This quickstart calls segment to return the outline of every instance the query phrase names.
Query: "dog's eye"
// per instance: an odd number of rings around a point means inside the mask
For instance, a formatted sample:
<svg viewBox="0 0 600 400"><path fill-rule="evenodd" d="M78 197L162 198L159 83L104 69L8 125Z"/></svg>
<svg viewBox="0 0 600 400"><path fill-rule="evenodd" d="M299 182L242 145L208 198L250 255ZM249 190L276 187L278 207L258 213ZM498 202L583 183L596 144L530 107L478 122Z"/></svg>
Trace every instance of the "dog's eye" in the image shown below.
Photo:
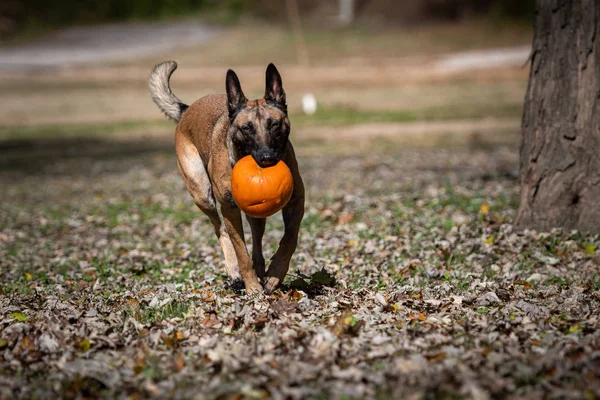
<svg viewBox="0 0 600 400"><path fill-rule="evenodd" d="M250 125L245 125L241 127L241 129L243 133L248 135L252 135L254 131L252 126Z"/></svg>
<svg viewBox="0 0 600 400"><path fill-rule="evenodd" d="M279 122L277 121L275 121L271 123L271 125L270 130L274 132L275 131L277 131L280 127L281 126Z"/></svg>

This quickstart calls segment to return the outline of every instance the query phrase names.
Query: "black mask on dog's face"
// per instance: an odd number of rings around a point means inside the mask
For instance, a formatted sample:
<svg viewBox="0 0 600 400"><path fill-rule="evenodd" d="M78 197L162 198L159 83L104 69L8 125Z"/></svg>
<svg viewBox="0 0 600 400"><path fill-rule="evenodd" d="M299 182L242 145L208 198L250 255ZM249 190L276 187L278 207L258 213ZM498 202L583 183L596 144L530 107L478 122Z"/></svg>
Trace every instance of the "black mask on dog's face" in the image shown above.
<svg viewBox="0 0 600 400"><path fill-rule="evenodd" d="M252 155L257 164L264 168L274 165L281 159L286 147L290 131L290 124L287 114L286 96L282 86L281 76L273 64L269 64L266 73L266 87L264 99L248 101L244 94L237 76L232 70L227 71L226 82L227 101L230 123L229 134L239 156Z"/></svg>

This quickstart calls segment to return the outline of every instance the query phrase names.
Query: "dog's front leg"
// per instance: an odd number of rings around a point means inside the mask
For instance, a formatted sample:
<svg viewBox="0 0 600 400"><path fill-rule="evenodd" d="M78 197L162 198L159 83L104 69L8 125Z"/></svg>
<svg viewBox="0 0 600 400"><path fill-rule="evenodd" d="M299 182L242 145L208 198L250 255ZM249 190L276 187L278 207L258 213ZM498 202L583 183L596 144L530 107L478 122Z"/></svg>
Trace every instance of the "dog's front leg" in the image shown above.
<svg viewBox="0 0 600 400"><path fill-rule="evenodd" d="M245 284L247 294L254 294L262 291L262 287L253 268L253 264L250 258L245 244L241 214L239 209L228 205L222 205L221 210L223 218L223 223L233 245L238 262L240 273Z"/></svg>
<svg viewBox="0 0 600 400"><path fill-rule="evenodd" d="M256 218L248 216L247 217L248 222L251 228L253 242L252 251L252 257L253 267L259 279L263 279L265 275L265 260L263 255L262 246L262 241L265 230L266 223L266 219L262 218Z"/></svg>
<svg viewBox="0 0 600 400"><path fill-rule="evenodd" d="M279 284L283 281L288 271L291 258L297 248L299 230L304 213L304 206L305 200L303 184L299 174L295 174L294 181L294 191L291 199L282 211L285 229L284 235L279 244L278 249L271 259L271 263L266 275L265 286L266 293L269 293L276 289Z"/></svg>

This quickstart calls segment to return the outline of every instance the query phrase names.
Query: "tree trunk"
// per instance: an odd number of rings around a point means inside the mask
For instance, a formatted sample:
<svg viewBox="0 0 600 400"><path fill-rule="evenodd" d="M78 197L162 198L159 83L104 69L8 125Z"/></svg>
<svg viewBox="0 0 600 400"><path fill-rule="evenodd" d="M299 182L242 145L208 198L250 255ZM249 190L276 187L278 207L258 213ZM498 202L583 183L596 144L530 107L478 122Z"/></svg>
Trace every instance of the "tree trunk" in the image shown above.
<svg viewBox="0 0 600 400"><path fill-rule="evenodd" d="M600 37L600 0L537 0L534 23L535 32L532 51L531 68L522 122L523 138L520 153L520 175L521 193L517 221L518 227L546 230L556 227L592 232L600 232Z"/></svg>

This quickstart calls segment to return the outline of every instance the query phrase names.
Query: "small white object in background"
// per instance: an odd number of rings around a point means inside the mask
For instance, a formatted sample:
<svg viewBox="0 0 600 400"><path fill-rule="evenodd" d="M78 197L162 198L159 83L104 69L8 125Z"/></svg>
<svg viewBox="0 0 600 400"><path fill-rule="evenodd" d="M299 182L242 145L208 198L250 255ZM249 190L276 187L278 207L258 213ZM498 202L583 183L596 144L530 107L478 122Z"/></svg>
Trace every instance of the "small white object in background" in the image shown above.
<svg viewBox="0 0 600 400"><path fill-rule="evenodd" d="M302 108L304 113L308 115L312 115L316 113L317 107L317 102L315 96L311 93L305 93L302 99Z"/></svg>
<svg viewBox="0 0 600 400"><path fill-rule="evenodd" d="M354 20L354 0L339 0L339 20L341 25L346 26L352 24Z"/></svg>

